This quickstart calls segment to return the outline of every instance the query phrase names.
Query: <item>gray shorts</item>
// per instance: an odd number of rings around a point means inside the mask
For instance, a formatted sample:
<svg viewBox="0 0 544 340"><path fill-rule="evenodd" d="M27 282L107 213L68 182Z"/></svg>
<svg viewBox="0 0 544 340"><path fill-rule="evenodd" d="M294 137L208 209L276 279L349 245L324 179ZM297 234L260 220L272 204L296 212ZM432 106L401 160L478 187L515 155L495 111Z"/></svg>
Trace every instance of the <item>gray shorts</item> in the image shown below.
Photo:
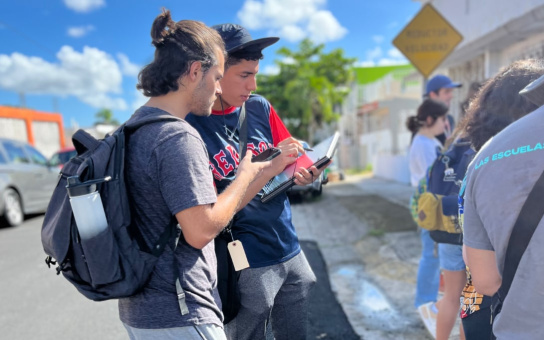
<svg viewBox="0 0 544 340"><path fill-rule="evenodd" d="M157 329L143 329L135 328L123 323L128 332L130 340L177 340L181 339L186 340L226 340L226 337L223 328L213 324L196 325L192 326Z"/></svg>

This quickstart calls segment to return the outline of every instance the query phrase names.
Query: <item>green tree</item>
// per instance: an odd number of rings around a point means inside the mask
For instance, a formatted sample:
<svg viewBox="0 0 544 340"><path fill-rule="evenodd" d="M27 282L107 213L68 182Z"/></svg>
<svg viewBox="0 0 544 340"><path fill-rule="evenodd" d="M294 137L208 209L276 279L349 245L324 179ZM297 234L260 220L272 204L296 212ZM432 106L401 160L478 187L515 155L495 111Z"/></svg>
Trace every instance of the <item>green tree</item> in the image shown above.
<svg viewBox="0 0 544 340"><path fill-rule="evenodd" d="M329 123L339 118L338 114L334 112L334 108L341 103L348 93L348 85L354 77L351 67L355 59L345 57L343 49L335 49L328 53L323 52L325 44L314 45L309 39L305 39L298 45L298 50L294 51L284 47L277 52L283 59L276 62L280 69L279 74L268 76L264 75L259 77L259 86L257 92L267 98L281 114L290 131L296 136L314 143L314 131L324 123Z"/></svg>
<svg viewBox="0 0 544 340"><path fill-rule="evenodd" d="M99 110L95 115L96 120L95 124L103 124L120 125L118 121L113 116L113 112L109 109L104 109L106 108Z"/></svg>

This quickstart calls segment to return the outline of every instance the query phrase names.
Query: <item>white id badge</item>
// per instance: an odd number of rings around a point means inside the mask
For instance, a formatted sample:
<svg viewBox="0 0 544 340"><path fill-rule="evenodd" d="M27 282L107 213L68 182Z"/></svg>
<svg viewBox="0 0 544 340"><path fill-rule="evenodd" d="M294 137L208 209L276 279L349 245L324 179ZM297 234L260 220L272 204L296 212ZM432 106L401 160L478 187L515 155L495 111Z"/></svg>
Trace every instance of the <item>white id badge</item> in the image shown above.
<svg viewBox="0 0 544 340"><path fill-rule="evenodd" d="M228 243L228 249L234 265L235 271L239 271L246 268L249 268L249 264L243 247L242 242L238 240L233 241Z"/></svg>

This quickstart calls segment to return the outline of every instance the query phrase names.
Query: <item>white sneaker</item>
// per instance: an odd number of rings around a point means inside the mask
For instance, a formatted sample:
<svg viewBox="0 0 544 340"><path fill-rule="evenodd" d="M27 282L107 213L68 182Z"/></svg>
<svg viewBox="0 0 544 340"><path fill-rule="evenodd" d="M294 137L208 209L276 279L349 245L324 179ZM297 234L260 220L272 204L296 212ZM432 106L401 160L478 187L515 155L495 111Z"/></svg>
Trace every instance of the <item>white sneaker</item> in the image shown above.
<svg viewBox="0 0 544 340"><path fill-rule="evenodd" d="M418 307L418 312L426 328L434 339L436 338L437 309L434 302L429 302Z"/></svg>

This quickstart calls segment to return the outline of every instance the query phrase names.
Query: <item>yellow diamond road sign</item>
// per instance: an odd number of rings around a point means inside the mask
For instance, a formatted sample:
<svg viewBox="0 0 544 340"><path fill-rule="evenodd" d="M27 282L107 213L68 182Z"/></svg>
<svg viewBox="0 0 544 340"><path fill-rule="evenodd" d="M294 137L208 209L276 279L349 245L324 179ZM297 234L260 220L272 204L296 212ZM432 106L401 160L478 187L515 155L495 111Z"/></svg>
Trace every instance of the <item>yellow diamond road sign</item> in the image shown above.
<svg viewBox="0 0 544 340"><path fill-rule="evenodd" d="M463 39L457 30L431 5L427 3L416 16L392 42L421 73L426 79L454 49Z"/></svg>

